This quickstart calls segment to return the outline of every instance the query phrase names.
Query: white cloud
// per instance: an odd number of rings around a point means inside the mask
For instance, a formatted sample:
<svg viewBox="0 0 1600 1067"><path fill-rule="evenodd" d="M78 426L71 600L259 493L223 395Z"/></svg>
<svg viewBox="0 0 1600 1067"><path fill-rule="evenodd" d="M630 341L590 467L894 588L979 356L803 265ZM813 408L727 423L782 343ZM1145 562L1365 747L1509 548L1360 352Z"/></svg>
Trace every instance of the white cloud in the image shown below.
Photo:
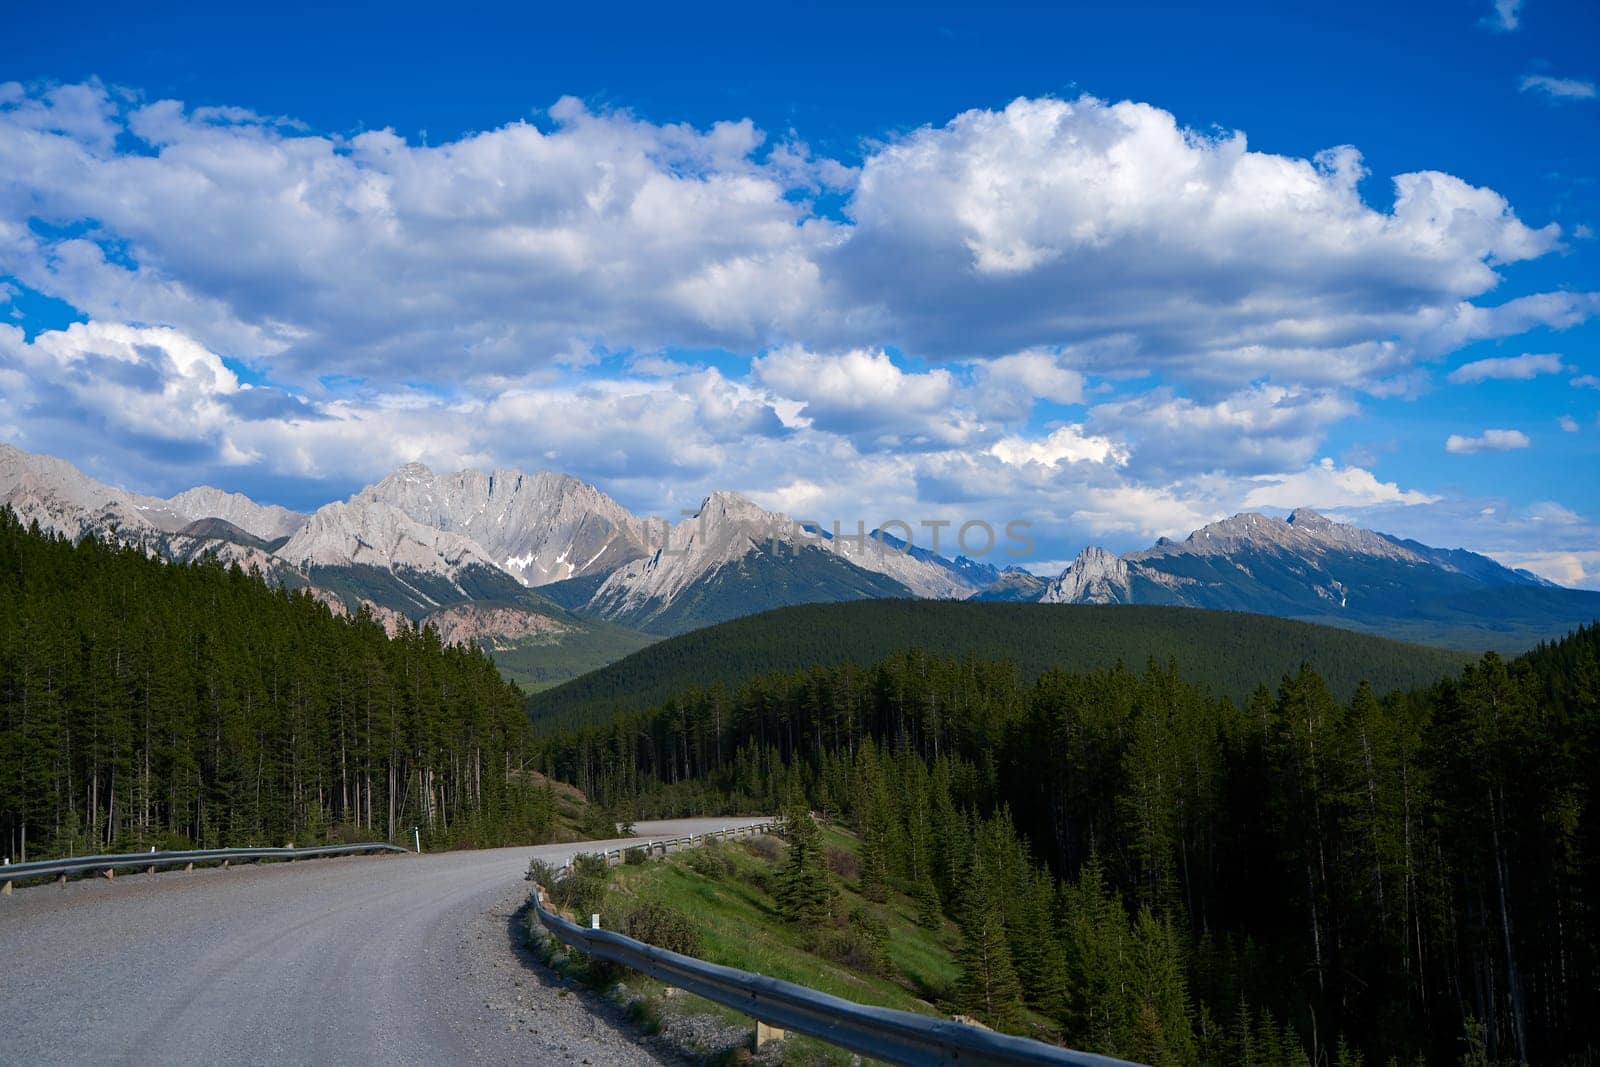
<svg viewBox="0 0 1600 1067"><path fill-rule="evenodd" d="M1523 0L1492 0L1490 13L1484 16L1482 25L1499 32L1511 32L1517 30L1520 24L1520 13Z"/></svg>
<svg viewBox="0 0 1600 1067"><path fill-rule="evenodd" d="M1570 381L1571 385L1579 388L1600 389L1600 376L1586 374L1573 377Z"/></svg>
<svg viewBox="0 0 1600 1067"><path fill-rule="evenodd" d="M124 109L102 89L86 87L99 106L100 126L82 119L87 103L63 104L61 90L0 107L0 220L38 219L68 228L94 219L88 236L55 240L22 230L0 255L0 269L99 318L173 323L213 346L273 360L280 373L455 377L524 367L564 353L575 338L595 338L621 345L667 342L744 344L767 335L815 307L820 280L816 257L843 232L791 198L783 177L752 159L763 138L747 121L700 128L646 123L623 113L595 114L569 98L551 108L549 130L518 122L436 147L415 146L385 129L347 139L302 133L244 115L185 110L173 100ZM117 151L104 125L143 149Z"/></svg>
<svg viewBox="0 0 1600 1067"><path fill-rule="evenodd" d="M1563 431L1569 433L1574 433L1578 432L1580 428L1578 422L1570 416L1564 415L1559 417L1558 424Z"/></svg>
<svg viewBox="0 0 1600 1067"><path fill-rule="evenodd" d="M1266 507L1290 509L1303 506L1318 508L1358 508L1395 504L1410 506L1436 503L1441 497L1414 490L1401 490L1395 482L1382 482L1368 470L1354 466L1338 467L1332 459L1325 457L1317 464L1296 472L1258 476L1250 480L1259 484L1245 495L1243 504L1246 509Z"/></svg>
<svg viewBox="0 0 1600 1067"><path fill-rule="evenodd" d="M1452 434L1446 439L1445 450L1451 454L1471 454L1483 451L1504 451L1528 448L1531 442L1527 435L1520 431L1512 429L1488 429L1476 437Z"/></svg>
<svg viewBox="0 0 1600 1067"><path fill-rule="evenodd" d="M1597 92L1594 82L1570 78L1561 78L1543 75L1526 75L1519 81L1520 92L1532 92L1542 95L1550 100L1558 102L1595 99Z"/></svg>
<svg viewBox="0 0 1600 1067"><path fill-rule="evenodd" d="M1310 461L1329 426L1360 410L1350 399L1336 392L1261 384L1207 404L1160 389L1095 406L1091 411L1092 424L1130 442L1133 465L1141 474L1165 476L1219 470L1240 474L1275 472Z"/></svg>
<svg viewBox="0 0 1600 1067"><path fill-rule="evenodd" d="M421 380L458 387L571 359L574 352L717 346L748 355L794 343L819 352L894 346L915 356L968 360L1018 352L990 365L991 381L1062 403L1076 402L1083 375L1162 368L1174 383L1238 389L1265 376L1281 384L1371 387L1469 339L1582 322L1600 307L1592 293L1540 293L1488 309L1471 303L1499 283L1501 266L1558 249L1558 228L1525 226L1501 195L1435 171L1397 175L1390 209L1370 208L1357 189L1366 171L1356 150L1341 146L1307 159L1249 150L1243 134L1200 134L1151 104L1019 99L1001 111L979 110L869 146L859 172L817 157L794 139L772 147L747 119L698 127L655 123L561 99L540 126L518 122L428 147L383 130L333 137L233 108L189 108L91 84L34 91L11 85L0 97L0 271L101 321L162 323L310 391L329 373L385 384ZM848 192L842 220L820 212L810 197L821 188Z"/></svg>
<svg viewBox="0 0 1600 1067"><path fill-rule="evenodd" d="M1183 536L1197 528L1222 517L1225 512L1204 510L1169 487L1135 486L1118 486L1106 488L1091 488L1084 493L1084 504L1071 513L1072 520L1095 534L1132 534L1142 538L1173 537Z"/></svg>
<svg viewBox="0 0 1600 1067"><path fill-rule="evenodd" d="M1541 374L1560 373L1568 369L1559 354L1525 354L1514 357L1489 358L1466 363L1452 371L1448 377L1451 382L1459 384L1479 382L1487 380L1529 380Z"/></svg>
<svg viewBox="0 0 1600 1067"><path fill-rule="evenodd" d="M1063 404L1082 403L1085 383L1083 374L1065 365L1060 355L1040 350L1031 350L983 361L979 366L983 376L997 387L1018 389L1028 396Z"/></svg>
<svg viewBox="0 0 1600 1067"><path fill-rule="evenodd" d="M941 368L920 372L903 370L882 350L857 349L837 354L816 353L791 344L753 360L750 379L778 397L799 403L798 416L815 429L847 435L864 447L897 447L920 444L954 445L968 441L982 430L982 424L966 404L970 400L950 370Z"/></svg>
<svg viewBox="0 0 1600 1067"><path fill-rule="evenodd" d="M1587 550L1528 552L1513 551L1495 553L1499 561L1509 566L1525 569L1560 585L1578 588L1600 588L1600 550Z"/></svg>
<svg viewBox="0 0 1600 1067"><path fill-rule="evenodd" d="M1249 150L1243 133L1210 136L1180 127L1172 114L1150 105L1020 98L1001 111L973 110L890 142L866 158L849 211L855 226L832 260L852 295L879 314L898 342L913 349L950 354L1121 339L1127 342L1078 368L1090 372L1160 365L1199 377L1221 365L1238 385L1265 374L1296 373L1275 359L1279 351L1299 352L1298 365L1324 364L1317 376L1348 378L1340 363L1403 365L1499 281L1497 266L1543 255L1559 246L1559 228L1525 226L1499 194L1436 171L1396 176L1392 211L1374 211L1357 191L1366 171L1356 150L1341 146L1308 160ZM1523 309L1540 320L1556 306Z"/></svg>
<svg viewBox="0 0 1600 1067"><path fill-rule="evenodd" d="M1081 425L1066 425L1055 430L1042 440L1019 437L1002 438L991 447L990 453L1008 466L1018 466L1033 463L1054 468L1064 463L1126 464L1127 451L1110 438L1085 434Z"/></svg>

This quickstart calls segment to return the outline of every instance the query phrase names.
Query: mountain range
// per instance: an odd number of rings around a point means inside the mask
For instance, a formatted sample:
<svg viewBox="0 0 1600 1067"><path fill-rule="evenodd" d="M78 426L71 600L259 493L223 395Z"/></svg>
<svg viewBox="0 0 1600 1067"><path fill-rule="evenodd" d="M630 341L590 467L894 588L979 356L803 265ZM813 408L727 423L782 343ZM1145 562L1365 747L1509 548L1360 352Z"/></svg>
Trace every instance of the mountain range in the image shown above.
<svg viewBox="0 0 1600 1067"><path fill-rule="evenodd" d="M1303 507L1283 519L1248 512L1123 555L1090 545L1054 578L917 548L879 530L864 538L818 530L728 491L711 491L695 514L673 524L637 517L598 488L562 473L509 471L440 473L410 463L343 501L332 502L307 515L206 486L163 499L133 493L96 481L61 459L0 445L0 503L41 528L74 539L90 533L177 563L207 558L256 570L271 584L310 591L337 612L368 611L391 628L407 623L433 625L446 640L479 643L519 680L540 686L602 664L658 638L786 605L891 598L1169 605L1271 614L1462 648L1515 651L1600 616L1600 593L1568 589L1462 549L1440 549L1335 521Z"/></svg>

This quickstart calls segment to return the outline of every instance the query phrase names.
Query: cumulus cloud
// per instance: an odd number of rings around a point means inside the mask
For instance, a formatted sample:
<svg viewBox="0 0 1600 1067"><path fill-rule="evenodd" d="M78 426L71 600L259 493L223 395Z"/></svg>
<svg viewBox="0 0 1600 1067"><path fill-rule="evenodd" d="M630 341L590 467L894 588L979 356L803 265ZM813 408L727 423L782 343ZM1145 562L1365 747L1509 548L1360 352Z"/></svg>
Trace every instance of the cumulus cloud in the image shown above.
<svg viewBox="0 0 1600 1067"><path fill-rule="evenodd" d="M1451 454L1471 454L1483 451L1504 451L1528 448L1531 442L1525 433L1512 429L1486 429L1482 434L1475 436L1452 434L1446 439L1445 450Z"/></svg>
<svg viewBox="0 0 1600 1067"><path fill-rule="evenodd" d="M1391 208L1371 208L1358 191L1367 171L1356 149L1341 146L1307 159L1250 150L1243 133L1199 134L1152 104L1021 98L1000 111L979 110L869 146L859 169L818 158L794 139L774 145L746 119L692 128L559 100L537 124L517 122L430 147L383 130L338 137L234 108L191 108L90 84L36 90L9 85L0 106L0 273L100 320L172 325L217 350L308 386L328 372L375 381L446 380L457 384L559 362L586 345L612 351L719 345L748 355L793 343L824 352L892 345L922 357L995 358L994 376L1039 384L1055 400L1076 395L1076 375L1161 367L1176 381L1237 388L1264 375L1289 383L1366 385L1469 339L1582 321L1597 310L1592 293L1535 294L1496 309L1472 303L1500 282L1500 267L1558 249L1559 229L1525 225L1501 195L1433 170L1395 176ZM846 195L842 218L819 209L812 195L823 188ZM1043 354L1071 351L1074 361L1050 369Z"/></svg>
<svg viewBox="0 0 1600 1067"><path fill-rule="evenodd" d="M990 449L991 454L1007 465L1016 466L1033 463L1048 467L1056 467L1063 463L1126 464L1127 451L1107 437L1084 434L1082 426L1066 425L1053 431L1043 439L1008 437L996 442Z"/></svg>
<svg viewBox="0 0 1600 1067"><path fill-rule="evenodd" d="M1514 357L1489 358L1466 363L1452 371L1448 377L1451 382L1459 384L1480 382L1487 380L1529 380L1542 374L1560 373L1568 369L1559 354L1525 354Z"/></svg>
<svg viewBox="0 0 1600 1067"><path fill-rule="evenodd" d="M1597 92L1594 82L1579 79L1554 77L1545 75L1526 75L1519 82L1519 90L1525 93L1532 92L1554 102L1563 102L1595 99Z"/></svg>
<svg viewBox="0 0 1600 1067"><path fill-rule="evenodd" d="M1261 384L1207 404L1160 389L1092 407L1092 424L1130 442L1133 463L1141 473L1163 477L1221 469L1241 475L1277 471L1307 462L1314 454L1329 426L1359 411L1354 402L1337 392Z"/></svg>
<svg viewBox="0 0 1600 1067"><path fill-rule="evenodd" d="M1318 464L1293 473L1258 476L1252 480L1259 484L1245 495L1243 503L1246 508L1268 507L1290 509L1302 506L1318 508L1357 508L1396 504L1410 506L1436 503L1441 497L1414 490L1403 490L1395 483L1381 481L1368 470L1354 466L1338 467L1331 458L1324 457Z"/></svg>
<svg viewBox="0 0 1600 1067"><path fill-rule="evenodd" d="M974 415L955 406L962 389L949 369L915 372L903 370L882 350L853 350L838 354L819 353L789 345L753 360L751 379L777 395L800 403L797 414L816 429L849 435L861 443L877 447L893 447L909 443L959 444L971 438L978 429Z"/></svg>
<svg viewBox="0 0 1600 1067"><path fill-rule="evenodd" d="M305 373L336 363L340 372L369 376L482 373L542 362L584 337L637 343L746 343L784 328L789 317L813 309L820 281L815 255L840 237L839 228L793 200L781 173L752 160L764 137L748 121L716 123L707 129L645 123L624 113L595 114L569 98L550 109L548 128L518 122L435 147L413 145L386 129L344 138L304 133L240 113L188 110L172 100L127 107L92 85L66 100L62 89L0 105L0 216L13 223L31 216L81 233L57 241L25 230L10 235L0 269L99 318L171 323L210 343ZM119 152L112 134L140 147Z"/></svg>
<svg viewBox="0 0 1600 1067"><path fill-rule="evenodd" d="M1299 363L1353 364L1352 379L1379 365L1413 360L1426 335L1445 329L1499 280L1497 266L1540 256L1560 246L1558 228L1525 226L1501 195L1437 171L1397 175L1392 210L1368 207L1357 189L1367 171L1356 149L1340 146L1308 160L1249 150L1244 134L1206 135L1181 127L1172 114L1151 105L1083 99L1018 99L1001 111L974 110L892 141L866 158L850 207L852 234L831 256L839 277L910 348L949 354L1121 338L1127 343L1081 370L1165 366L1198 377L1220 362L1236 383L1286 370L1276 362L1280 350L1304 353Z"/></svg>
<svg viewBox="0 0 1600 1067"><path fill-rule="evenodd" d="M1001 389L1015 390L1026 397L1042 399L1061 404L1077 404L1083 401L1085 378L1081 372L1066 365L1061 355L1041 350L1031 350L982 361L979 372L988 382Z"/></svg>

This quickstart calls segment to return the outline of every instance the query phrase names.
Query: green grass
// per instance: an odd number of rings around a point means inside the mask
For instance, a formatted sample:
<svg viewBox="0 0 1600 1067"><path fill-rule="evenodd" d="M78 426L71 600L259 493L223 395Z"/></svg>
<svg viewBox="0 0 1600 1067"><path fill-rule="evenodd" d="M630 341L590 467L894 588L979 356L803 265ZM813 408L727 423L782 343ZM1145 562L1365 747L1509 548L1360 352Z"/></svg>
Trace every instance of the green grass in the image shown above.
<svg viewBox="0 0 1600 1067"><path fill-rule="evenodd" d="M625 908L630 900L662 902L692 916L702 929L702 959L793 982L863 1003L925 1013L938 1013L934 1000L957 979L953 955L957 934L952 923L935 932L916 926L914 903L894 893L886 905L871 905L852 888L835 879L841 891L835 912L846 916L852 908L864 905L875 908L890 929L889 950L893 974L883 976L860 973L810 951L808 933L784 922L765 887L778 865L756 855L739 842L720 847L735 865L732 874L711 879L690 869L686 856L617 870L616 906ZM843 831L832 828L824 835L829 846L855 851L855 839Z"/></svg>
<svg viewBox="0 0 1600 1067"><path fill-rule="evenodd" d="M630 910L646 902L665 904L692 918L702 940L694 955L707 961L781 979L861 1003L948 1018L959 972L955 959L961 933L947 918L935 930L917 925L914 900L894 891L882 905L861 897L855 884L834 874L836 928L825 928L823 935L845 929L843 918L860 906L868 909L887 926L887 967L880 973L859 970L820 953L818 931L798 928L784 921L768 888L785 857L783 842L771 837L767 844L738 841L639 864L612 868L610 887L600 908L603 925L620 930ZM737 1026L751 1025L744 1015L681 992L667 997L664 985L632 973L624 980L632 998L634 1015L649 1027L672 1014L709 1014ZM847 1063L849 1053L800 1035L791 1035L785 1049L786 1063ZM822 839L827 848L859 856L859 839L840 827L826 827ZM1053 1040L1056 1029L1041 1017L1030 1017L1032 1036ZM726 857L727 866L708 875L714 864L696 862L710 856Z"/></svg>

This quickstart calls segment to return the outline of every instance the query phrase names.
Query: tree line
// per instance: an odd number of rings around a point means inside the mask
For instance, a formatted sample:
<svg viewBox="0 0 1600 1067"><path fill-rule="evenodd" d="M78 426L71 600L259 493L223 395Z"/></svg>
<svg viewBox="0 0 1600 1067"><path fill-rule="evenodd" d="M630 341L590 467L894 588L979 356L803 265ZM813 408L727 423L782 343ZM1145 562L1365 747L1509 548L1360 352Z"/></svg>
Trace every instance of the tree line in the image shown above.
<svg viewBox="0 0 1600 1067"><path fill-rule="evenodd" d="M1056 1018L1073 1046L1162 1063L1582 1062L1600 1048L1600 835L1600 628L1590 627L1510 663L1492 654L1432 687L1380 696L1366 685L1340 701L1309 665L1238 704L1187 682L1172 665L1071 674L1049 671L1030 685L1008 663L901 653L867 669L848 665L766 676L737 689L687 690L652 711L546 739L541 766L639 817L778 809L789 797L853 825L863 838L863 880L894 885L964 926L964 1000L978 1016L1008 1027L1024 1007Z"/></svg>
<svg viewBox="0 0 1600 1067"><path fill-rule="evenodd" d="M0 849L14 861L111 850L408 838L413 825L434 845L485 845L545 839L554 824L555 798L528 772L532 741L520 694L477 649L443 648L432 630L404 630L391 639L371 617L341 618L307 595L270 589L256 576L216 564L168 565L88 537L75 544L22 526L9 510L0 510Z"/></svg>

